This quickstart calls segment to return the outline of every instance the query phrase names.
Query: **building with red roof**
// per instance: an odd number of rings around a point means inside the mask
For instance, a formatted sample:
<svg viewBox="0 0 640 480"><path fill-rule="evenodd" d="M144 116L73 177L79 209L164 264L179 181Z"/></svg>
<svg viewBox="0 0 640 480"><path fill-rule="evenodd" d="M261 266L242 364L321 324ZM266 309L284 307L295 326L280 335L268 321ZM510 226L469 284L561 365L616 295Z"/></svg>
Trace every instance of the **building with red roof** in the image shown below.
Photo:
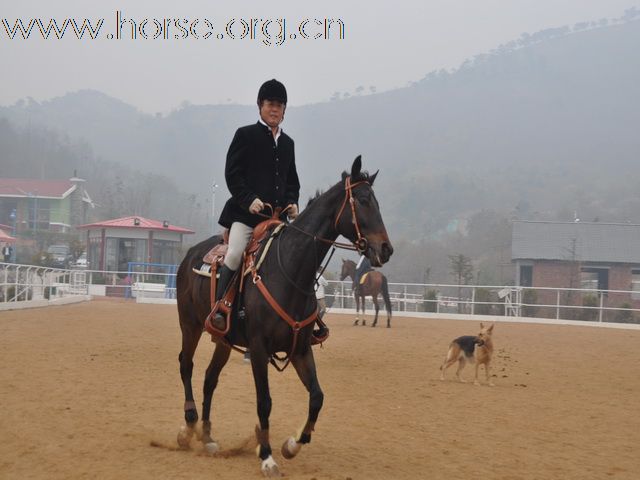
<svg viewBox="0 0 640 480"><path fill-rule="evenodd" d="M0 223L12 226L10 231L15 231L18 236L25 231L44 231L69 232L75 225L85 223L88 219L88 211L93 205L92 201L84 186L85 179L74 177L67 180L46 180L15 178L0 178Z"/></svg>
<svg viewBox="0 0 640 480"><path fill-rule="evenodd" d="M87 232L87 258L91 269L113 271L127 271L129 262L139 262L163 264L177 264L180 259L180 249L183 239L183 235L196 233L191 230L173 225L166 221L151 220L140 216L129 216L115 219L77 226L76 228Z"/></svg>
<svg viewBox="0 0 640 480"><path fill-rule="evenodd" d="M5 230L4 228L0 228L0 245L4 244L5 243L13 243L17 240L9 234L10 230ZM0 227L5 227L1 225L0 225Z"/></svg>

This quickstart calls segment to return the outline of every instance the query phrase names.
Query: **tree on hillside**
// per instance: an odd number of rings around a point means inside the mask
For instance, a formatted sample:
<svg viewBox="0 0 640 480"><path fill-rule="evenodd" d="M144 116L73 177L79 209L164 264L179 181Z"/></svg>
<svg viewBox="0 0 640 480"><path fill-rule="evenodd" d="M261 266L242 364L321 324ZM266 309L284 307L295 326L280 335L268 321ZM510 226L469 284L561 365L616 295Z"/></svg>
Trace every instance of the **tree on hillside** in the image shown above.
<svg viewBox="0 0 640 480"><path fill-rule="evenodd" d="M467 285L473 278L473 266L470 258L462 254L457 254L448 256L450 263L450 272L456 280L458 287L458 313L461 313L461 285Z"/></svg>

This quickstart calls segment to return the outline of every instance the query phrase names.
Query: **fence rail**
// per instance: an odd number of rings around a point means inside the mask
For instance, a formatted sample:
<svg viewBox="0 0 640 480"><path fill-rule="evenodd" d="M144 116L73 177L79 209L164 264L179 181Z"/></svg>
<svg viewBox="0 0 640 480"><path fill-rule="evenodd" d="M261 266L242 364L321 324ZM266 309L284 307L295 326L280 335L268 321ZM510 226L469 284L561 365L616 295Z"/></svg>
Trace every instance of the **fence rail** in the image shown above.
<svg viewBox="0 0 640 480"><path fill-rule="evenodd" d="M568 320L583 320L599 322L640 323L640 302L637 290L564 289L560 288L402 283L389 283L389 295L392 309L395 313L412 312L424 312L515 317L535 317ZM176 296L176 280L175 269L169 274L151 266L142 266L135 271L104 271L77 269L68 270L0 263L0 303L24 301L29 299L79 295L106 296L134 298L140 301L174 301ZM331 281L326 289L326 300L329 308L334 307L347 309L355 307L351 282ZM372 299L368 297L365 304L368 311L373 309ZM381 311L385 308L383 298L378 299Z"/></svg>

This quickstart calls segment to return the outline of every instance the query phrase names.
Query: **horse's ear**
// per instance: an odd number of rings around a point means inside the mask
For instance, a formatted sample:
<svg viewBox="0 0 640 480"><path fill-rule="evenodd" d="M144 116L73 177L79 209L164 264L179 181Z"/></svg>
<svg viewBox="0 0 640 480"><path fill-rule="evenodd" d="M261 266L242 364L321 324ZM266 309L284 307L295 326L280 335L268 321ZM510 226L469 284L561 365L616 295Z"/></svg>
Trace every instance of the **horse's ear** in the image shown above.
<svg viewBox="0 0 640 480"><path fill-rule="evenodd" d="M372 186L379 172L379 170L378 170L372 175L370 175L369 180L369 184Z"/></svg>
<svg viewBox="0 0 640 480"><path fill-rule="evenodd" d="M342 260L343 264L347 262L346 261L344 258Z"/></svg>
<svg viewBox="0 0 640 480"><path fill-rule="evenodd" d="M361 156L362 155L358 155L355 159L352 165L351 172L351 177L352 179L356 179L360 174L362 165Z"/></svg>

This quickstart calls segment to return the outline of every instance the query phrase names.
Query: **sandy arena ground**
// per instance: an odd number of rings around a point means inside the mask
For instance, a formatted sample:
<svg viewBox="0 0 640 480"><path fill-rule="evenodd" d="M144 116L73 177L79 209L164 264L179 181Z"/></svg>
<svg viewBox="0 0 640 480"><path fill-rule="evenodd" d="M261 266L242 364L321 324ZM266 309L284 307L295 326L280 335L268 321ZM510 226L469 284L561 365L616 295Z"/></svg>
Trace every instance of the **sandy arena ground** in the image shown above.
<svg viewBox="0 0 640 480"><path fill-rule="evenodd" d="M478 332L477 322L394 318L392 329L351 326L352 317L327 315L332 336L323 348L314 349L325 402L312 442L293 461L284 460L279 451L280 443L304 422L308 398L292 367L281 374L270 370L272 400L271 437L277 462L288 479L318 479L640 479L640 375L640 331L500 323L495 326L494 388L439 380L439 367L451 338ZM259 461L250 447L229 458L205 456L194 439L192 451L177 451L175 437L183 421L183 394L178 369L180 337L175 306L139 305L125 301L97 300L83 304L0 313L0 478L175 479L260 479ZM213 409L214 435L223 448L234 448L250 438L257 420L251 370L235 352L222 374ZM203 374L214 345L203 335L196 357L194 383L200 408ZM471 380L474 368L466 367L466 377ZM171 448L150 446L153 441Z"/></svg>

